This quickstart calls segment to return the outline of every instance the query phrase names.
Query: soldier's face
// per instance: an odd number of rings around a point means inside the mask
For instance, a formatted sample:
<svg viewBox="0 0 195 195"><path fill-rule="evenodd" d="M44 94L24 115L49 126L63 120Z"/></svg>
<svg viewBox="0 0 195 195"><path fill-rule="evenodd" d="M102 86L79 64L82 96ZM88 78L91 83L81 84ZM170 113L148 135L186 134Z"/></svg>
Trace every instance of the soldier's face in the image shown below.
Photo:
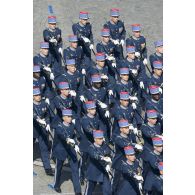
<svg viewBox="0 0 195 195"><path fill-rule="evenodd" d="M112 22L116 24L118 22L119 18L118 16L112 16L111 19Z"/></svg>
<svg viewBox="0 0 195 195"><path fill-rule="evenodd" d="M152 99L155 99L153 100L158 101L160 98L160 94L152 94Z"/></svg>
<svg viewBox="0 0 195 195"><path fill-rule="evenodd" d="M80 23L84 25L86 25L88 21L88 19L80 19Z"/></svg>
<svg viewBox="0 0 195 195"><path fill-rule="evenodd" d="M94 107L93 109L89 109L87 110L89 114L93 115L93 117L96 113L96 109Z"/></svg>
<svg viewBox="0 0 195 195"><path fill-rule="evenodd" d="M157 52L163 54L163 46L159 46L161 47L157 47L156 50Z"/></svg>
<svg viewBox="0 0 195 195"><path fill-rule="evenodd" d="M64 95L62 96L67 97L69 95L69 91L71 90L68 89L62 89L61 91L60 89L61 95Z"/></svg>
<svg viewBox="0 0 195 195"><path fill-rule="evenodd" d="M153 125L155 125L157 122L157 118L148 118L148 122Z"/></svg>
<svg viewBox="0 0 195 195"><path fill-rule="evenodd" d="M158 76L160 77L161 76L163 71L161 70L163 69L154 69L154 73Z"/></svg>
<svg viewBox="0 0 195 195"><path fill-rule="evenodd" d="M93 83L93 86L98 89L101 88L101 82L97 82Z"/></svg>
<svg viewBox="0 0 195 195"><path fill-rule="evenodd" d="M141 32L139 31L133 31L133 35L137 38L139 38L141 34Z"/></svg>
<svg viewBox="0 0 195 195"><path fill-rule="evenodd" d="M125 107L128 107L129 103L129 100L120 100L121 105Z"/></svg>
<svg viewBox="0 0 195 195"><path fill-rule="evenodd" d="M127 74L122 74L124 75L120 75L121 79L127 82L129 79L129 75Z"/></svg>
<svg viewBox="0 0 195 195"><path fill-rule="evenodd" d="M154 148L157 152L162 153L163 149L163 146L154 146Z"/></svg>
<svg viewBox="0 0 195 195"><path fill-rule="evenodd" d="M94 139L96 144L98 145L102 145L103 141L103 138L96 138Z"/></svg>
<svg viewBox="0 0 195 195"><path fill-rule="evenodd" d="M40 51L43 55L47 56L49 52L49 50L47 49L40 49Z"/></svg>
<svg viewBox="0 0 195 195"><path fill-rule="evenodd" d="M69 124L72 122L72 116L63 116L63 121Z"/></svg>
<svg viewBox="0 0 195 195"><path fill-rule="evenodd" d="M127 56L128 54L128 58L133 59L135 59L135 53L128 53Z"/></svg>
<svg viewBox="0 0 195 195"><path fill-rule="evenodd" d="M33 73L33 77L37 79L41 78L40 77L40 72L35 72L37 73Z"/></svg>
<svg viewBox="0 0 195 195"><path fill-rule="evenodd" d="M76 49L78 45L78 42L71 42L70 45L71 47Z"/></svg>
<svg viewBox="0 0 195 195"><path fill-rule="evenodd" d="M74 65L67 65L67 68L69 72L74 73L76 70L76 66Z"/></svg>
<svg viewBox="0 0 195 195"><path fill-rule="evenodd" d="M54 30L56 27L56 23L51 23L53 24L49 23L48 26L50 29Z"/></svg>
<svg viewBox="0 0 195 195"><path fill-rule="evenodd" d="M34 95L33 98L34 101L39 102L41 101L41 95Z"/></svg>
<svg viewBox="0 0 195 195"><path fill-rule="evenodd" d="M120 130L123 134L128 135L130 130L129 131L129 127L122 127L124 128L120 128Z"/></svg>
<svg viewBox="0 0 195 195"><path fill-rule="evenodd" d="M105 36L103 37L102 38L103 42L108 43L110 39L110 37L109 36Z"/></svg>
<svg viewBox="0 0 195 195"><path fill-rule="evenodd" d="M99 66L103 68L105 64L105 61L97 61L98 66Z"/></svg>
<svg viewBox="0 0 195 195"><path fill-rule="evenodd" d="M135 155L126 155L126 159L127 158L129 162L134 162L136 159Z"/></svg>

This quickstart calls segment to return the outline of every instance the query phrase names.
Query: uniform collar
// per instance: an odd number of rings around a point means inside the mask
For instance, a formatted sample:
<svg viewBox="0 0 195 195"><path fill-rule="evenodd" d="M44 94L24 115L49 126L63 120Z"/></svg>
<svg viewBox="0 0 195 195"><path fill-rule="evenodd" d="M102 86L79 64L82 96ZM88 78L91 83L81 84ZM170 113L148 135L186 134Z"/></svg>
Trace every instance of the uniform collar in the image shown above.
<svg viewBox="0 0 195 195"><path fill-rule="evenodd" d="M162 56L162 54L157 52L155 54L160 57Z"/></svg>
<svg viewBox="0 0 195 195"><path fill-rule="evenodd" d="M151 99L152 102L157 103L158 103L160 99L157 101L153 99Z"/></svg>
<svg viewBox="0 0 195 195"><path fill-rule="evenodd" d="M155 125L153 125L148 122L148 124L147 122L148 126L153 127L155 127Z"/></svg>
<svg viewBox="0 0 195 195"><path fill-rule="evenodd" d="M70 124L63 121L63 125L67 127L71 126L70 125Z"/></svg>
<svg viewBox="0 0 195 195"><path fill-rule="evenodd" d="M133 62L134 60L127 57L128 58L126 58L128 62Z"/></svg>
<svg viewBox="0 0 195 195"><path fill-rule="evenodd" d="M46 57L44 54L40 53L40 56L44 58Z"/></svg>
<svg viewBox="0 0 195 195"><path fill-rule="evenodd" d="M41 101L39 102L37 102L33 100L33 104L38 105L42 104L41 103Z"/></svg>
<svg viewBox="0 0 195 195"><path fill-rule="evenodd" d="M79 22L79 24L81 27L85 27L87 25L84 25Z"/></svg>
<svg viewBox="0 0 195 195"><path fill-rule="evenodd" d="M154 149L154 154L159 155L161 154L155 150Z"/></svg>
<svg viewBox="0 0 195 195"><path fill-rule="evenodd" d="M127 109L129 107L125 107L122 105L119 106L123 109Z"/></svg>
<svg viewBox="0 0 195 195"><path fill-rule="evenodd" d="M161 78L160 77L154 74L153 73L153 77L157 79Z"/></svg>
<svg viewBox="0 0 195 195"><path fill-rule="evenodd" d="M94 116L89 113L87 113L87 116L90 118L94 118L96 116Z"/></svg>
<svg viewBox="0 0 195 195"><path fill-rule="evenodd" d="M123 84L127 84L129 83L121 79L121 83Z"/></svg>
<svg viewBox="0 0 195 195"><path fill-rule="evenodd" d="M96 144L95 142L94 145L95 146L100 148L101 146Z"/></svg>
<svg viewBox="0 0 195 195"><path fill-rule="evenodd" d="M92 88L94 91L98 91L100 90L92 86Z"/></svg>
<svg viewBox="0 0 195 195"><path fill-rule="evenodd" d="M71 49L69 50L76 51L76 49L70 46L69 48Z"/></svg>
<svg viewBox="0 0 195 195"><path fill-rule="evenodd" d="M33 77L33 81L38 81L38 79Z"/></svg>
<svg viewBox="0 0 195 195"><path fill-rule="evenodd" d="M122 133L120 133L121 136L125 138L129 137L128 136Z"/></svg>
<svg viewBox="0 0 195 195"><path fill-rule="evenodd" d="M55 29L48 28L49 31L51 32L55 32L56 31L56 27Z"/></svg>
<svg viewBox="0 0 195 195"><path fill-rule="evenodd" d="M69 72L69 70L66 72L70 75L75 75L73 73Z"/></svg>
<svg viewBox="0 0 195 195"><path fill-rule="evenodd" d="M129 162L128 160L126 161L128 165L133 165L134 163L133 162Z"/></svg>
<svg viewBox="0 0 195 195"><path fill-rule="evenodd" d="M61 95L60 96L61 98L65 100L66 99L68 98Z"/></svg>
<svg viewBox="0 0 195 195"><path fill-rule="evenodd" d="M140 38L141 37L138 38L133 35L132 38L135 40L139 40Z"/></svg>
<svg viewBox="0 0 195 195"><path fill-rule="evenodd" d="M103 70L102 66L101 68L97 63L96 65L97 69L102 70Z"/></svg>

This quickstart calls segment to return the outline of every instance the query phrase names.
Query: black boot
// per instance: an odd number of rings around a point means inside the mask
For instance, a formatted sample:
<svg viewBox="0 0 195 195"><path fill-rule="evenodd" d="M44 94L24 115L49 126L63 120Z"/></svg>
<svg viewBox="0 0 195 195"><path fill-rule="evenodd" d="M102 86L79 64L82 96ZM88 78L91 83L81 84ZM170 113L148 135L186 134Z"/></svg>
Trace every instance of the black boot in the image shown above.
<svg viewBox="0 0 195 195"><path fill-rule="evenodd" d="M53 176L54 176L54 172L53 169L49 168L51 169L45 169L46 175Z"/></svg>
<svg viewBox="0 0 195 195"><path fill-rule="evenodd" d="M61 188L55 188L54 186L54 190L58 193L61 193Z"/></svg>

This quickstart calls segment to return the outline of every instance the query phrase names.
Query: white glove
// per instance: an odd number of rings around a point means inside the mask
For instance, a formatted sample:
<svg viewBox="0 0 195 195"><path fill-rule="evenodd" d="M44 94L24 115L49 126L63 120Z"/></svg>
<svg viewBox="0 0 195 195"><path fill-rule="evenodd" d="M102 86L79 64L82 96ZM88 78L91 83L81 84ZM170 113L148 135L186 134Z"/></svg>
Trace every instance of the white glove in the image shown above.
<svg viewBox="0 0 195 195"><path fill-rule="evenodd" d="M89 48L92 50L93 48L94 50L94 48L93 44L90 44Z"/></svg>
<svg viewBox="0 0 195 195"><path fill-rule="evenodd" d="M144 89L144 84L142 80L140 83L140 88Z"/></svg>
<svg viewBox="0 0 195 195"><path fill-rule="evenodd" d="M102 109L108 108L106 107L108 106L104 103L100 101L98 101L98 103Z"/></svg>
<svg viewBox="0 0 195 195"><path fill-rule="evenodd" d="M101 159L108 163L111 163L112 162L110 157L104 157Z"/></svg>
<svg viewBox="0 0 195 195"><path fill-rule="evenodd" d="M131 72L135 75L139 74L138 73L137 69L132 69Z"/></svg>
<svg viewBox="0 0 195 195"><path fill-rule="evenodd" d="M82 39L83 39L85 43L90 43L90 41L87 37L83 37L82 35Z"/></svg>
<svg viewBox="0 0 195 195"><path fill-rule="evenodd" d="M110 96L113 95L113 91L111 90L109 90L108 93Z"/></svg>
<svg viewBox="0 0 195 195"><path fill-rule="evenodd" d="M40 124L45 125L46 125L46 121L43 119L38 118L37 120Z"/></svg>
<svg viewBox="0 0 195 195"><path fill-rule="evenodd" d="M50 73L50 79L53 80L54 80L54 74L52 73Z"/></svg>
<svg viewBox="0 0 195 195"><path fill-rule="evenodd" d="M135 52L135 56L138 57L140 57L140 52Z"/></svg>
<svg viewBox="0 0 195 195"><path fill-rule="evenodd" d="M112 67L116 68L116 63L114 61L112 64Z"/></svg>
<svg viewBox="0 0 195 195"><path fill-rule="evenodd" d="M51 72L51 68L50 68L46 66L44 66L43 69L49 72Z"/></svg>
<svg viewBox="0 0 195 195"><path fill-rule="evenodd" d="M132 124L129 125L129 130L134 130L134 128Z"/></svg>
<svg viewBox="0 0 195 195"><path fill-rule="evenodd" d="M138 98L135 96L130 96L129 100L130 99L132 101L138 101Z"/></svg>
<svg viewBox="0 0 195 195"><path fill-rule="evenodd" d="M68 138L66 140L68 144L73 144L74 146L75 143L74 139Z"/></svg>
<svg viewBox="0 0 195 195"><path fill-rule="evenodd" d="M47 124L46 129L49 133L50 131L50 126L51 125Z"/></svg>
<svg viewBox="0 0 195 195"><path fill-rule="evenodd" d="M86 71L87 70L83 69L81 71L83 75L86 75Z"/></svg>
<svg viewBox="0 0 195 195"><path fill-rule="evenodd" d="M57 43L57 40L53 37L48 41L52 43Z"/></svg>
<svg viewBox="0 0 195 195"><path fill-rule="evenodd" d="M101 79L107 79L108 81L108 76L106 75L101 75Z"/></svg>
<svg viewBox="0 0 195 195"><path fill-rule="evenodd" d="M138 144L137 145L136 143L135 148L139 150L143 150L143 146L142 146Z"/></svg>
<svg viewBox="0 0 195 195"><path fill-rule="evenodd" d="M47 97L45 100L45 102L49 105L50 105L50 101Z"/></svg>
<svg viewBox="0 0 195 195"><path fill-rule="evenodd" d="M124 44L124 42L123 38L120 42L120 43L123 47Z"/></svg>
<svg viewBox="0 0 195 195"><path fill-rule="evenodd" d="M76 92L74 90L70 90L69 93L71 96L75 97L76 96Z"/></svg>
<svg viewBox="0 0 195 195"><path fill-rule="evenodd" d="M140 191L144 190L142 188L142 184L140 182L138 185Z"/></svg>
<svg viewBox="0 0 195 195"><path fill-rule="evenodd" d="M62 56L63 54L63 52L61 46L58 50L58 51Z"/></svg>
<svg viewBox="0 0 195 195"><path fill-rule="evenodd" d="M135 135L138 135L138 129L136 128L134 128L133 131Z"/></svg>
<svg viewBox="0 0 195 195"><path fill-rule="evenodd" d="M105 117L108 118L110 117L110 112L107 110L105 113Z"/></svg>
<svg viewBox="0 0 195 195"><path fill-rule="evenodd" d="M72 122L74 125L76 121L75 120L74 118L72 121Z"/></svg>
<svg viewBox="0 0 195 195"><path fill-rule="evenodd" d="M116 40L113 39L112 41L115 45L119 45L120 44L118 39Z"/></svg>
<svg viewBox="0 0 195 195"><path fill-rule="evenodd" d="M82 95L81 94L80 99L83 103L84 102L86 101L85 97Z"/></svg>
<svg viewBox="0 0 195 195"><path fill-rule="evenodd" d="M143 177L138 175L135 175L134 178L139 181L143 181Z"/></svg>
<svg viewBox="0 0 195 195"><path fill-rule="evenodd" d="M146 64L148 63L146 58L144 58L143 63L144 65L148 65Z"/></svg>
<svg viewBox="0 0 195 195"><path fill-rule="evenodd" d="M110 173L111 169L110 165L106 165L106 168L105 168L108 173L109 171Z"/></svg>
<svg viewBox="0 0 195 195"><path fill-rule="evenodd" d="M106 59L110 61L112 61L116 59L114 58L116 57L107 55Z"/></svg>
<svg viewBox="0 0 195 195"><path fill-rule="evenodd" d="M162 94L163 93L162 88L159 87L159 92Z"/></svg>
<svg viewBox="0 0 195 195"><path fill-rule="evenodd" d="M131 104L134 110L137 108L136 104L134 102Z"/></svg>
<svg viewBox="0 0 195 195"><path fill-rule="evenodd" d="M80 153L80 149L79 149L78 145L74 145L76 146L74 148L77 153Z"/></svg>

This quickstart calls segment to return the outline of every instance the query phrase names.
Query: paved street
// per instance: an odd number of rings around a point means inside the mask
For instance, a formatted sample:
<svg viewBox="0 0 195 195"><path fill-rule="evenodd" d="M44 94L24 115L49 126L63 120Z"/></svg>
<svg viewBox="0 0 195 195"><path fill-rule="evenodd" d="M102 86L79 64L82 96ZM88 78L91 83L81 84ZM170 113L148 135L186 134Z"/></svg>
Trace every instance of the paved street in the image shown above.
<svg viewBox="0 0 195 195"><path fill-rule="evenodd" d="M146 37L148 52L149 55L154 52L154 48L153 41L163 38L163 0L34 0L34 8L33 33L34 38L33 41L33 56L39 51L39 42L43 40L43 30L47 25L48 5L52 5L54 12L57 17L58 25L62 31L62 35L64 44L64 48L68 45L67 36L72 33L72 23L77 22L78 20L79 11L88 11L90 14L90 20L92 24L95 44L100 40L100 31L105 20L109 20L109 16L110 8L119 8L121 14L120 18L124 20L127 33L131 34L131 29L130 24L135 23L140 23L143 29L142 34ZM34 165L33 168L37 175L33 177L34 195L51 195L57 194L46 185L53 182L53 178L45 175L43 167ZM70 170L65 167L62 180L63 183L61 187L63 194L71 195L74 192L71 180L71 175ZM34 158L38 159L41 157L37 152L37 147L34 148L35 154ZM95 194L99 195L102 193L98 193L100 190L98 186Z"/></svg>

